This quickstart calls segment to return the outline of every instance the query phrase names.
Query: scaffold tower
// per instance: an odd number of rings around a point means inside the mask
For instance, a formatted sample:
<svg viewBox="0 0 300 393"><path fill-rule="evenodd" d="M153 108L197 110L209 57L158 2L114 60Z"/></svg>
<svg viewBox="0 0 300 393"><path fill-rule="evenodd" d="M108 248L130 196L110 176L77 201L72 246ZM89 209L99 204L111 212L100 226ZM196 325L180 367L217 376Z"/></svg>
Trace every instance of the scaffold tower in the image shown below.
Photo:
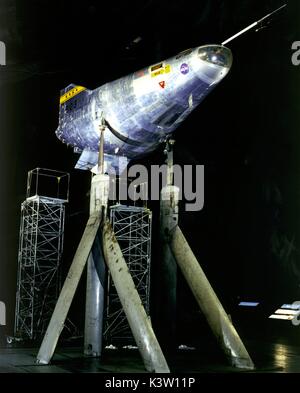
<svg viewBox="0 0 300 393"><path fill-rule="evenodd" d="M63 249L64 226L65 216L65 205L68 201L69 195L69 173L40 168L28 171L26 200L21 205L21 212L18 259L18 271L16 301L14 334L16 338L27 340L37 339L42 336L46 329L50 319L60 291L60 265Z"/></svg>
<svg viewBox="0 0 300 393"><path fill-rule="evenodd" d="M151 236L152 214L148 208L135 206L114 205L110 209L110 221L128 267L147 314L149 315L150 311L150 277L151 255ZM133 344L134 340L115 287L113 281L109 274L107 288L107 300L105 318L104 338L107 345L123 346Z"/></svg>

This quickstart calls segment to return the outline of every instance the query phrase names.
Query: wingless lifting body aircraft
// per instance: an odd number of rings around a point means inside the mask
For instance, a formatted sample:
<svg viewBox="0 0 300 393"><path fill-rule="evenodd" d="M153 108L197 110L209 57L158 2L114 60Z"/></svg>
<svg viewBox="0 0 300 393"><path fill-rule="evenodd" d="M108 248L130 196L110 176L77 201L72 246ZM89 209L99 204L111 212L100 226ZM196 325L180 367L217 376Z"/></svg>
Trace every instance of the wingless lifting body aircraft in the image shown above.
<svg viewBox="0 0 300 393"><path fill-rule="evenodd" d="M130 159L140 157L156 149L159 144L166 141L168 137L218 84L228 73L232 64L232 52L224 45L251 29L261 24L265 20L286 6L284 5L242 30L219 45L208 45L186 50L173 57L145 68L112 82L107 83L94 90L89 90L84 87L71 84L61 91L60 104L59 125L56 131L57 137L63 142L73 147L75 152L81 155L76 165L77 169L91 170L97 174L97 167L100 135L99 126L105 124L104 145L103 149L104 153L105 171L110 173L111 169L117 174L125 168Z"/></svg>
<svg viewBox="0 0 300 393"><path fill-rule="evenodd" d="M103 119L107 130L104 134L104 161L108 164L107 172L112 165L117 173L125 167L130 159L139 157L156 149L158 145L166 139L200 103L206 96L228 73L232 64L232 55L230 50L223 46L211 45L186 50L174 57L138 71L130 75L108 83L92 91L80 86L70 85L61 91L59 125L56 133L58 138L64 142L73 146L76 152L82 152L75 168L84 169L92 169L98 161L99 142L99 126Z"/></svg>
<svg viewBox="0 0 300 393"><path fill-rule="evenodd" d="M228 73L232 64L232 55L231 50L223 46L252 28L261 25L263 21L286 6L286 4L250 25L225 41L220 45L208 45L186 50L171 58L99 87L94 90L89 90L84 87L71 84L61 91L60 104L59 125L56 131L57 137L63 142L73 147L76 153L82 153L75 168L97 172L100 133L99 125L105 123L106 131L104 135L104 160L108 174L113 167L113 172L118 174L125 168L130 159L140 157L156 149L159 144L165 141L168 137L218 84Z"/></svg>

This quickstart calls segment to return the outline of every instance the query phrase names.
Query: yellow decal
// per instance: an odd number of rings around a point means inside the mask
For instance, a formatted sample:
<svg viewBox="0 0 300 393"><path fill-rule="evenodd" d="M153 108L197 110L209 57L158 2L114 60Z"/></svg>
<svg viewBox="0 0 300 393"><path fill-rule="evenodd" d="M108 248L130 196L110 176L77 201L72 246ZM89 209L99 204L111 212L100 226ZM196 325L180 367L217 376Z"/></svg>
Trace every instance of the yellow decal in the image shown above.
<svg viewBox="0 0 300 393"><path fill-rule="evenodd" d="M170 73L171 69L170 63L169 65L168 63L165 67L165 71L166 75L168 73Z"/></svg>
<svg viewBox="0 0 300 393"><path fill-rule="evenodd" d="M155 68L159 66L155 66L151 67L151 77L156 77L160 75L166 74L171 72L171 68L170 64L166 64L163 68L161 64L159 69Z"/></svg>
<svg viewBox="0 0 300 393"><path fill-rule="evenodd" d="M151 77L155 77L161 75L165 73L165 71L162 67L161 69L152 73L151 72Z"/></svg>
<svg viewBox="0 0 300 393"><path fill-rule="evenodd" d="M82 91L86 89L85 87L81 86L76 86L64 94L60 97L60 103L61 105L78 94Z"/></svg>
<svg viewBox="0 0 300 393"><path fill-rule="evenodd" d="M163 63L161 63L156 65L155 65L151 67L151 72L153 72L163 67Z"/></svg>

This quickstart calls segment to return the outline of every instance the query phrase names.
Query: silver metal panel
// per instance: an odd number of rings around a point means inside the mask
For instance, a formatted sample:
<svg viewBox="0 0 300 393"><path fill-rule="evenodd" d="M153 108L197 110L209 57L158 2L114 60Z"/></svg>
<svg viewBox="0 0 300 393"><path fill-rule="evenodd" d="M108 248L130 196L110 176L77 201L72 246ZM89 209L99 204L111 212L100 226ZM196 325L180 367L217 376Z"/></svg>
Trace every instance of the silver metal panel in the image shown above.
<svg viewBox="0 0 300 393"><path fill-rule="evenodd" d="M87 266L86 304L85 311L84 349L85 355L97 357L97 356L101 356L102 348L103 317L104 312L105 284L105 276L106 274L105 263L98 237L96 237L93 247L88 259Z"/></svg>
<svg viewBox="0 0 300 393"><path fill-rule="evenodd" d="M104 308L104 298L105 284L106 268L102 248L101 239L96 235L93 246L88 258L87 275L86 300L85 315L84 348L84 354L91 356L100 356L102 349L103 312ZM100 174L92 177L91 192L90 215L96 214L98 213L102 220L105 220L106 211L107 209L109 186L109 177L106 175Z"/></svg>

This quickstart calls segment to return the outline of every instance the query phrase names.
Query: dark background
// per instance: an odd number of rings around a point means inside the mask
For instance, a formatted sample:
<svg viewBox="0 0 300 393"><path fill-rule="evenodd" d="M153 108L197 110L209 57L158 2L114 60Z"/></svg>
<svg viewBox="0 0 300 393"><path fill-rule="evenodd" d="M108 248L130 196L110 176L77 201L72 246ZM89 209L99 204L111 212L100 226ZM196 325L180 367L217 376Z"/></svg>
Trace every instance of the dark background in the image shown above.
<svg viewBox="0 0 300 393"><path fill-rule="evenodd" d="M291 65L292 43L300 39L300 5L298 0L289 0L287 9L272 19L270 25L256 32L252 30L229 44L235 60L230 73L175 133L175 162L179 164L205 164L205 206L201 212L181 212L180 225L197 257L225 308L235 319L235 325L246 335L261 335L268 339L270 331L294 341L299 329L287 323L267 320L268 316L284 303L300 300L300 232L299 109L300 95L299 82L300 67ZM0 204L0 300L7 302L7 327L1 327L0 335L13 333L20 205L25 198L27 171L37 167L57 169L71 173L70 203L67 208L65 248L63 266L67 270L85 225L88 211L90 174L73 169L78 157L57 139L53 131L57 128L60 90L72 82L93 89L105 83L180 52L185 49L210 43L219 43L261 17L283 4L283 0L210 0L164 2L155 0L101 2L89 0L75 2L64 0L0 0L0 39L7 44L7 65L0 68L1 197ZM206 334L206 324L184 280L179 275L178 290L178 338L192 343L200 333ZM153 323L158 332L163 331L158 312L163 306L156 274L159 263L159 256L154 252L152 275L152 293ZM237 305L241 300L258 301L260 305L257 314L238 309ZM84 312L84 298L77 295L75 321L82 328ZM147 158L147 163L162 163L164 158L161 149ZM159 213L157 204L153 204L155 224ZM142 38L137 44L133 41L138 37ZM79 292L84 290L84 278Z"/></svg>

